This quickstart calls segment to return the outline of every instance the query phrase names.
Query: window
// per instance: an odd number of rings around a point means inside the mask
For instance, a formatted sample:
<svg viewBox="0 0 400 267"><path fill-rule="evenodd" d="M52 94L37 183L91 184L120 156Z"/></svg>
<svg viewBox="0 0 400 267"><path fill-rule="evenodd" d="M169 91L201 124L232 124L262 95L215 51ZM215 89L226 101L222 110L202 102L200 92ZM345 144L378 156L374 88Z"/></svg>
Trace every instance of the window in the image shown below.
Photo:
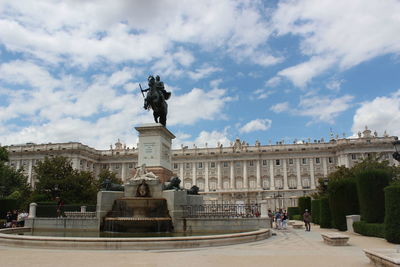
<svg viewBox="0 0 400 267"><path fill-rule="evenodd" d="M331 157L329 157L328 160L329 163L333 163L333 158Z"/></svg>
<svg viewBox="0 0 400 267"><path fill-rule="evenodd" d="M307 164L307 159L305 158L302 159L302 163L303 165Z"/></svg>
<svg viewBox="0 0 400 267"><path fill-rule="evenodd" d="M320 158L315 158L315 160L316 164L320 164Z"/></svg>
<svg viewBox="0 0 400 267"><path fill-rule="evenodd" d="M266 166L267 164L267 160L263 160L262 163L263 166Z"/></svg>
<svg viewBox="0 0 400 267"><path fill-rule="evenodd" d="M178 164L176 163L174 163L173 166L174 169L178 169Z"/></svg>
<svg viewBox="0 0 400 267"><path fill-rule="evenodd" d="M211 162L210 165L211 168L215 168L215 162Z"/></svg>
<svg viewBox="0 0 400 267"><path fill-rule="evenodd" d="M223 162L223 167L228 167L228 162Z"/></svg>
<svg viewBox="0 0 400 267"><path fill-rule="evenodd" d="M115 164L115 168L118 169L120 168L120 164Z"/></svg>
<svg viewBox="0 0 400 267"><path fill-rule="evenodd" d="M203 163L201 162L198 163L198 168L201 169L203 168Z"/></svg>
<svg viewBox="0 0 400 267"><path fill-rule="evenodd" d="M186 163L186 169L190 169L191 165L190 163Z"/></svg>
<svg viewBox="0 0 400 267"><path fill-rule="evenodd" d="M241 162L238 161L238 163L237 161L235 165L238 167L242 166L241 165Z"/></svg>
<svg viewBox="0 0 400 267"><path fill-rule="evenodd" d="M355 154L351 154L351 159L353 160L357 160L357 155Z"/></svg>
<svg viewBox="0 0 400 267"><path fill-rule="evenodd" d="M211 181L209 185L211 187L209 189L213 191L215 191L217 187L217 183L215 181Z"/></svg>
<svg viewBox="0 0 400 267"><path fill-rule="evenodd" d="M289 165L293 165L293 159L289 159Z"/></svg>
<svg viewBox="0 0 400 267"><path fill-rule="evenodd" d="M278 158L275 162L275 163L278 167L280 164L280 160Z"/></svg>
<svg viewBox="0 0 400 267"><path fill-rule="evenodd" d="M107 164L103 164L102 168L103 166L103 169L107 169Z"/></svg>
<svg viewBox="0 0 400 267"><path fill-rule="evenodd" d="M256 188L256 181L254 180L250 180L249 183L249 187L252 188Z"/></svg>
<svg viewBox="0 0 400 267"><path fill-rule="evenodd" d="M254 166L254 161L249 161L249 166Z"/></svg>
<svg viewBox="0 0 400 267"><path fill-rule="evenodd" d="M129 163L128 166L128 168L133 168L133 163Z"/></svg>

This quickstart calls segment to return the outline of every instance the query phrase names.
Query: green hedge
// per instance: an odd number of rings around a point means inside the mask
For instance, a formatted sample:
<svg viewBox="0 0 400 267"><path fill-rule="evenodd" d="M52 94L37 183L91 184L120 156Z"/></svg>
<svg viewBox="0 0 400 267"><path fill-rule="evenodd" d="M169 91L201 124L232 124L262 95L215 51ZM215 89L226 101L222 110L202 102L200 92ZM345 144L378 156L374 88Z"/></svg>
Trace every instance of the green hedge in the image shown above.
<svg viewBox="0 0 400 267"><path fill-rule="evenodd" d="M298 220L303 221L302 215L293 215L293 220Z"/></svg>
<svg viewBox="0 0 400 267"><path fill-rule="evenodd" d="M292 220L293 220L293 216L295 215L299 215L300 213L299 208L297 207L288 207L287 210L289 219Z"/></svg>
<svg viewBox="0 0 400 267"><path fill-rule="evenodd" d="M376 237L384 238L385 236L385 225L382 223L368 223L364 221L353 222L353 228L355 232L365 236L369 236Z"/></svg>
<svg viewBox="0 0 400 267"><path fill-rule="evenodd" d="M8 211L12 211L13 210L18 209L18 201L14 199L0 199L0 218L4 219L6 216Z"/></svg>
<svg viewBox="0 0 400 267"><path fill-rule="evenodd" d="M333 223L333 227L341 231L347 231L346 219L346 215L359 214L358 198L357 193L356 182L352 179L344 178L330 181L328 185L329 201L329 205L331 210L331 214Z"/></svg>
<svg viewBox="0 0 400 267"><path fill-rule="evenodd" d="M322 197L320 200L320 216L319 221L321 229L322 228L331 228L332 226L331 222L332 220L331 216L331 212L329 204L329 200L328 197Z"/></svg>
<svg viewBox="0 0 400 267"><path fill-rule="evenodd" d="M36 212L36 216L39 217L48 217L52 218L53 217L57 217L57 203L53 202L44 202L40 203L36 203L38 204ZM64 212L67 211L79 211L81 210L81 206L86 206L84 205L76 204L74 205L64 205L64 209L63 207ZM87 206L86 210L87 212L91 212L96 211L96 206L92 205L85 205Z"/></svg>
<svg viewBox="0 0 400 267"><path fill-rule="evenodd" d="M303 214L305 211L305 209L308 209L309 212L313 212L311 210L311 198L307 196L305 197L299 197L298 204L299 210L299 214Z"/></svg>
<svg viewBox="0 0 400 267"><path fill-rule="evenodd" d="M385 217L385 236L386 240L392 243L400 244L400 188L400 184L393 185L389 186L384 189L385 195L385 208L386 212Z"/></svg>
<svg viewBox="0 0 400 267"><path fill-rule="evenodd" d="M381 169L366 169L356 174L356 179L358 196L360 208L360 212L362 220L369 223L383 223L385 214L385 207L384 188L388 185L391 178L391 174L387 170Z"/></svg>
<svg viewBox="0 0 400 267"><path fill-rule="evenodd" d="M312 222L315 224L320 224L320 199L316 199L311 201L312 218Z"/></svg>

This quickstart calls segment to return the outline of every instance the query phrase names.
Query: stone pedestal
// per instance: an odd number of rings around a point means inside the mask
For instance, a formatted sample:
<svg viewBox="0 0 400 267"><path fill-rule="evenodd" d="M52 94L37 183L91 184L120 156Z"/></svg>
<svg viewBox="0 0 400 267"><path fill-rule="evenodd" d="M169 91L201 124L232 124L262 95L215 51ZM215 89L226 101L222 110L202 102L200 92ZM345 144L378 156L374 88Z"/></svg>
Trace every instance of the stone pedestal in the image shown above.
<svg viewBox="0 0 400 267"><path fill-rule="evenodd" d="M360 221L360 215L347 215L346 217L347 231L353 233L354 233L353 224L355 222Z"/></svg>
<svg viewBox="0 0 400 267"><path fill-rule="evenodd" d="M153 123L149 124L144 124L135 128L139 133L139 152L138 165L146 164L146 170L152 172L159 177L161 183L168 181L173 174L171 170L172 169L171 162L171 147L172 141L175 137L167 128L158 123Z"/></svg>

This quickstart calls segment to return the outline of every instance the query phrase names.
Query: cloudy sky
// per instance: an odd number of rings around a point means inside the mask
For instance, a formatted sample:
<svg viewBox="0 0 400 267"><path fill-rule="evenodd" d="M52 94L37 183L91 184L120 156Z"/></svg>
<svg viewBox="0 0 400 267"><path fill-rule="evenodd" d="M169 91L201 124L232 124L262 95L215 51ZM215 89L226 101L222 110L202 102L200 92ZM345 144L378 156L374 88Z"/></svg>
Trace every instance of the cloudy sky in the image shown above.
<svg viewBox="0 0 400 267"><path fill-rule="evenodd" d="M237 137L253 145L257 139L263 144L271 142L329 138L330 132L344 136L353 136L366 125L381 136L385 130L391 135L400 135L400 0L310 0L298 1L162 0L133 1L81 0L60 1L40 0L0 0L0 144L6 145L30 142L41 143L78 141L98 149L106 149L119 138L129 146L136 146L137 136L134 127L152 121L152 114L143 109L143 100L138 85L146 86L148 74L160 75L172 97L169 101L168 127L177 137L173 145L215 146L218 142L227 145Z"/></svg>

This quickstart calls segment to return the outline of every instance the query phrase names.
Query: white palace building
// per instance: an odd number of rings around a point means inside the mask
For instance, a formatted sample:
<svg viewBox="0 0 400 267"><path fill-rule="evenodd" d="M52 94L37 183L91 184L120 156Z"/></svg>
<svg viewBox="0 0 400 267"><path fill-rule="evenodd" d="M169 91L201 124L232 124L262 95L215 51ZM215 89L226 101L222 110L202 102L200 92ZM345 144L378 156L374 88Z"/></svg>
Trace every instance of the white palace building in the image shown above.
<svg viewBox="0 0 400 267"><path fill-rule="evenodd" d="M237 139L228 148L221 145L216 147L192 148L184 147L172 150L172 170L182 181L181 185L185 188L189 188L193 185L197 185L207 201L215 203L255 203L265 200L269 201L271 208L285 207L297 205L297 198L314 192L318 183L318 179L326 177L338 166L350 167L364 158L373 155L379 156L383 160L387 160L392 164L399 164L392 157L394 150L393 142L398 138L387 134L380 136L366 128L363 133L359 133L357 138L347 138L331 137L330 141L317 140L292 144L286 144L279 142L274 145L262 145L258 140L254 146ZM35 176L33 166L39 161L52 156L63 156L70 159L74 169L90 171L97 176L103 168L114 172L125 182L132 176L132 172L137 165L138 159L138 149L125 147L119 140L115 145L108 150L98 150L77 142L61 143L11 145L7 147L9 152L10 164L16 168L22 168L30 183L34 188L35 182Z"/></svg>

